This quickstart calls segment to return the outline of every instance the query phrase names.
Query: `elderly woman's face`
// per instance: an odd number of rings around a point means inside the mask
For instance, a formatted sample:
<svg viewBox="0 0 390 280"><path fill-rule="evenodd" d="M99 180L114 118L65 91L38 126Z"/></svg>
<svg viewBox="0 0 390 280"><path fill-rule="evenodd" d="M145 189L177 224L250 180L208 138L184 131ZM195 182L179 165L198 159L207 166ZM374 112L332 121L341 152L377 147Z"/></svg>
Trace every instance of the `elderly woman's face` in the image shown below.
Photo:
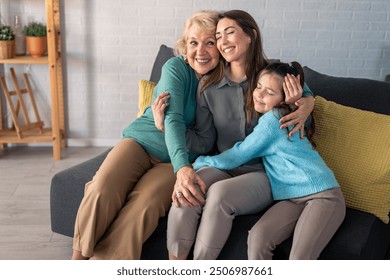
<svg viewBox="0 0 390 280"><path fill-rule="evenodd" d="M192 26L189 30L187 40L187 59L189 64L195 71L198 75L202 75L206 74L216 67L219 61L220 54L217 48L216 44L215 33L210 34L200 28L196 26Z"/></svg>

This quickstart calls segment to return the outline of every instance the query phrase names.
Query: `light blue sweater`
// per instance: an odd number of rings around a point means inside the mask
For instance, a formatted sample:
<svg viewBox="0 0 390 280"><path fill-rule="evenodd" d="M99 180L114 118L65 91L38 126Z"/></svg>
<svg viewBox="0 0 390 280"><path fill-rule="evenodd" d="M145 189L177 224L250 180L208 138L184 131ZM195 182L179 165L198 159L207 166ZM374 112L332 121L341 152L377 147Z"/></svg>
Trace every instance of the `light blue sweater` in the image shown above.
<svg viewBox="0 0 390 280"><path fill-rule="evenodd" d="M238 142L231 148L216 156L201 156L195 161L194 166L196 170L205 166L211 166L223 170L229 170L237 167L257 157L262 157L264 166L270 181L273 196L275 200L282 200L306 196L339 186L339 185L333 173L326 164L317 151L315 151L307 138L301 139L298 132L288 139L286 129L280 129L279 114L278 110L271 110L265 114L259 119L257 124L252 133L247 136L243 141Z"/></svg>
<svg viewBox="0 0 390 280"><path fill-rule="evenodd" d="M207 154L211 148L215 146L218 154L232 147L236 142L241 141L252 132L257 123L256 118L253 118L249 124L247 123L245 106L248 97L245 93L248 87L248 81L246 80L240 83L236 83L232 81L225 75L220 82L209 86L201 93L197 95L197 102L196 123L194 128L187 130L187 146L191 151L195 151L199 154ZM314 95L305 82L303 89L302 97Z"/></svg>

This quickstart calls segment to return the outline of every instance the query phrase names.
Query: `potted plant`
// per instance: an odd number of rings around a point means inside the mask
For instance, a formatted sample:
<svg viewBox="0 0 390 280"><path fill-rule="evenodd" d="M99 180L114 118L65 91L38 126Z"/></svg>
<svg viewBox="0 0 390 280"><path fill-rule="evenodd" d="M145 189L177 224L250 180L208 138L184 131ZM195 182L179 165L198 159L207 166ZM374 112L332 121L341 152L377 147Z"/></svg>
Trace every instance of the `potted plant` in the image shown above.
<svg viewBox="0 0 390 280"><path fill-rule="evenodd" d="M12 29L9 25L0 25L0 59L4 59L13 58L15 55L15 37L14 33Z"/></svg>
<svg viewBox="0 0 390 280"><path fill-rule="evenodd" d="M26 41L27 49L29 53L32 57L39 57L44 56L47 50L47 36L46 25L42 23L38 22L32 22L30 23L24 27L24 33L26 37Z"/></svg>

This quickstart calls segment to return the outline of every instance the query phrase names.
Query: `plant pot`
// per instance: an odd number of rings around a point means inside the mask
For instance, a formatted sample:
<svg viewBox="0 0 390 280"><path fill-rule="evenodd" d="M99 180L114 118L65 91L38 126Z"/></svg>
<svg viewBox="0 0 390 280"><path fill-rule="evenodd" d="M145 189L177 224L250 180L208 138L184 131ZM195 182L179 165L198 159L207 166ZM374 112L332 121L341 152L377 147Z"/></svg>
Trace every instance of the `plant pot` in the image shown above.
<svg viewBox="0 0 390 280"><path fill-rule="evenodd" d="M47 37L32 37L26 36L26 41L27 49L29 53L32 57L41 57L45 55L47 51Z"/></svg>
<svg viewBox="0 0 390 280"><path fill-rule="evenodd" d="M14 58L15 56L15 41L13 40L11 41L0 41L0 59L5 59Z"/></svg>

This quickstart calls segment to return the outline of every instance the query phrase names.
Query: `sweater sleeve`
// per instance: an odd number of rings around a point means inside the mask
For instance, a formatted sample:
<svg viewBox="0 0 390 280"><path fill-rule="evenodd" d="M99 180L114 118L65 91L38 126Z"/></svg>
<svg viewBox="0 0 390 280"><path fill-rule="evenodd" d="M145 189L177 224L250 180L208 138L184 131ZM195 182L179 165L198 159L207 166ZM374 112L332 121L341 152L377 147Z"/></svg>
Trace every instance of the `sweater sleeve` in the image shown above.
<svg viewBox="0 0 390 280"><path fill-rule="evenodd" d="M165 140L169 155L174 168L175 174L181 167L190 165L188 157L188 152L186 146L186 137L185 135L186 127L184 119L184 103L187 95L193 94L193 92L188 92L189 86L188 86L191 82L190 70L186 67L184 63L179 63L178 58L174 58L165 63L162 69L161 79L158 84L158 90L154 94L160 94L165 91L170 93L169 105L166 111L166 115L164 123L165 129Z"/></svg>
<svg viewBox="0 0 390 280"><path fill-rule="evenodd" d="M233 147L216 156L202 156L198 157L194 164L194 169L197 170L205 166L214 167L223 170L231 170L255 158L264 156L271 152L273 145L273 137L274 139L273 128L268 124L273 121L278 127L278 121L275 115L274 117L272 110L259 119L258 123L251 134L250 134L242 141L237 142ZM270 118L276 118L274 120Z"/></svg>
<svg viewBox="0 0 390 280"><path fill-rule="evenodd" d="M311 90L306 83L304 83L302 97L310 96L314 96L314 95Z"/></svg>

